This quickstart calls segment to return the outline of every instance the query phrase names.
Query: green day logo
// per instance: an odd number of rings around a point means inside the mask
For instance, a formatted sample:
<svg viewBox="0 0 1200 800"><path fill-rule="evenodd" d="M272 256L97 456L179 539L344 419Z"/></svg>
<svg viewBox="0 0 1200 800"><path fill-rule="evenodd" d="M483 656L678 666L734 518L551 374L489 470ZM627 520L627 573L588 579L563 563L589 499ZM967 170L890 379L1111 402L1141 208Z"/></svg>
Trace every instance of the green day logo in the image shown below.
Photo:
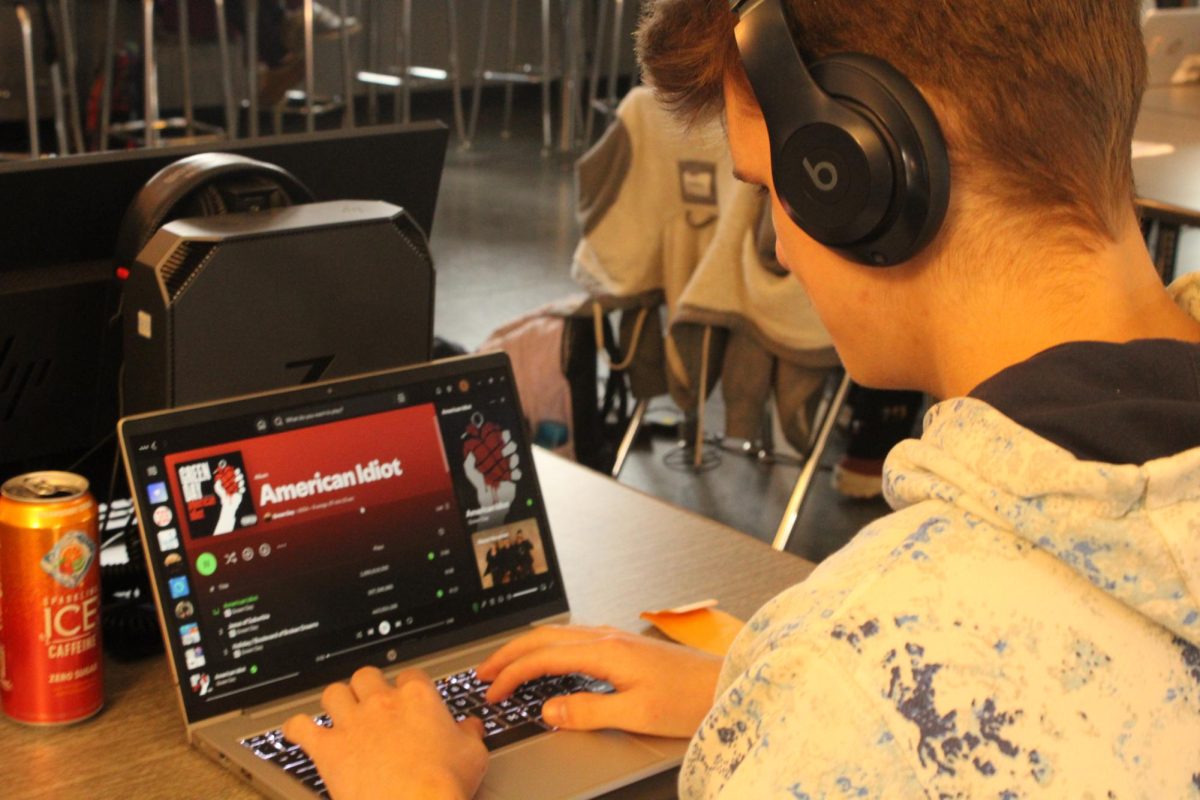
<svg viewBox="0 0 1200 800"><path fill-rule="evenodd" d="M63 536L41 560L42 569L64 587L70 589L76 588L83 580L95 558L95 547L89 537L82 532L74 531Z"/></svg>

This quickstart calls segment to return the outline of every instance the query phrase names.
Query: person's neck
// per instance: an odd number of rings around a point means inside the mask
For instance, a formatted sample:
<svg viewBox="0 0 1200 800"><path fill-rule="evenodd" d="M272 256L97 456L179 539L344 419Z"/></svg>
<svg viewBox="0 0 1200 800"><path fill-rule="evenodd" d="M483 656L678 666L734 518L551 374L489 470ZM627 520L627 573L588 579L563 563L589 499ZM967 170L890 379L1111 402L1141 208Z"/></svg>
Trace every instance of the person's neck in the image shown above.
<svg viewBox="0 0 1200 800"><path fill-rule="evenodd" d="M1008 249L992 248L989 257L969 266L973 274L961 294L930 292L918 313L931 334L925 341L932 344L924 389L939 397L962 396L996 373L1057 345L1079 341L1123 343L1140 339L1163 338L1200 342L1200 325L1173 304L1154 268L1133 215L1120 239L1098 250L1072 253L1048 249L1042 252L1026 244ZM980 273L994 264L995 277Z"/></svg>

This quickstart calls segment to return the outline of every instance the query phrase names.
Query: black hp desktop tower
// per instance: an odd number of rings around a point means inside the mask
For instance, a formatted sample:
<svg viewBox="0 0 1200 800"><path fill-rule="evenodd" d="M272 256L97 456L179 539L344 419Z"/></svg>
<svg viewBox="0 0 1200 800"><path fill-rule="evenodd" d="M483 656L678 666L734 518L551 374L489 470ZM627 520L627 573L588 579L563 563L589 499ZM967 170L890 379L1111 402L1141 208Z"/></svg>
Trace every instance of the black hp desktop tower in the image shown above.
<svg viewBox="0 0 1200 800"><path fill-rule="evenodd" d="M405 211L388 203L375 201L336 201L293 206L269 211L183 219L166 224L150 239L131 266L124 295L124 365L122 409L126 414L189 404L428 360L432 344L434 269L424 234Z"/></svg>

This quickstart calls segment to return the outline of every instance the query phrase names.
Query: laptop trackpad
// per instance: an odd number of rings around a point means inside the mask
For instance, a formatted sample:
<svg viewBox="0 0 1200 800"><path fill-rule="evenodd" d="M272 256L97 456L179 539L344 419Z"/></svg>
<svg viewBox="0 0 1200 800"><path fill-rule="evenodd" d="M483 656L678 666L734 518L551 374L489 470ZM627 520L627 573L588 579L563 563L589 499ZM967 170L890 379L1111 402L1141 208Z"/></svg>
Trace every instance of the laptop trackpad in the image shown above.
<svg viewBox="0 0 1200 800"><path fill-rule="evenodd" d="M591 797L678 765L687 746L687 740L647 740L666 745L659 750L630 735L611 731L588 733L559 731L549 735L539 736L492 754L487 774L478 797L492 799L513 799Z"/></svg>

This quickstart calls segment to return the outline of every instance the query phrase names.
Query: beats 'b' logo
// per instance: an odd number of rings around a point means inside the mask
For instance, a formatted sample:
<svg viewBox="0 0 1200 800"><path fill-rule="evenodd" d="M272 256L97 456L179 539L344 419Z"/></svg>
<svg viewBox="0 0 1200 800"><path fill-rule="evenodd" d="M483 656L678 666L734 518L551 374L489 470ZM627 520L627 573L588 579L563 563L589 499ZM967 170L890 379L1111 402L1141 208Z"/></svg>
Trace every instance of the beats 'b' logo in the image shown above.
<svg viewBox="0 0 1200 800"><path fill-rule="evenodd" d="M828 161L822 161L813 166L806 156L802 163L814 185L818 189L825 192L833 191L838 185L839 177L836 166Z"/></svg>

